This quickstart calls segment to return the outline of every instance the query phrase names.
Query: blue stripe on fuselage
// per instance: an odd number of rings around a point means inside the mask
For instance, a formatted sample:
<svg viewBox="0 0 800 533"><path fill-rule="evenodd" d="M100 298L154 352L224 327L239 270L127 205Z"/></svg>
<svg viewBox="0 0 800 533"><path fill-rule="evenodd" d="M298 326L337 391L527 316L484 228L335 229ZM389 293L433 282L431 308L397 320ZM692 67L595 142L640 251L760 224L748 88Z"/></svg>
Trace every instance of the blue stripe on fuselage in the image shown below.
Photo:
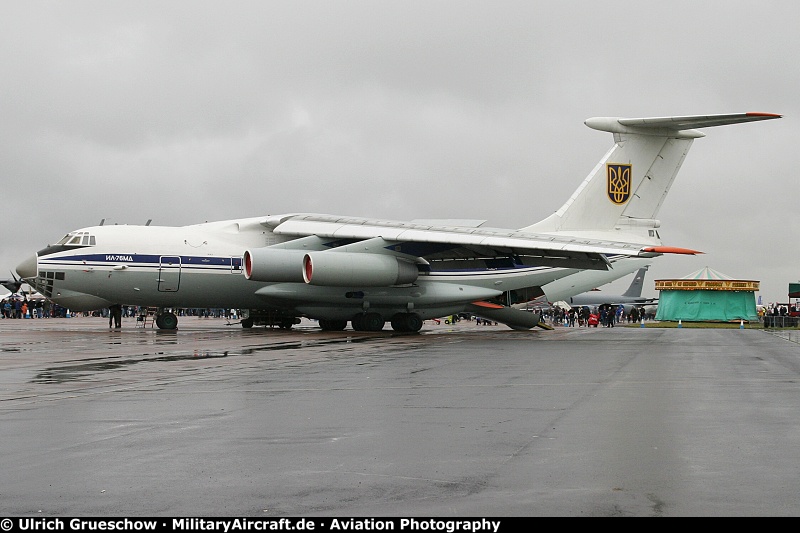
<svg viewBox="0 0 800 533"><path fill-rule="evenodd" d="M90 265L97 266L127 264L139 266L160 266L163 258L180 258L180 266L185 267L193 267L232 266L241 267L242 257L179 256L162 254L155 255L151 254L80 254L69 256L62 256L54 257L50 254L39 259L42 264L51 264L58 263L66 265L74 264L81 266Z"/></svg>

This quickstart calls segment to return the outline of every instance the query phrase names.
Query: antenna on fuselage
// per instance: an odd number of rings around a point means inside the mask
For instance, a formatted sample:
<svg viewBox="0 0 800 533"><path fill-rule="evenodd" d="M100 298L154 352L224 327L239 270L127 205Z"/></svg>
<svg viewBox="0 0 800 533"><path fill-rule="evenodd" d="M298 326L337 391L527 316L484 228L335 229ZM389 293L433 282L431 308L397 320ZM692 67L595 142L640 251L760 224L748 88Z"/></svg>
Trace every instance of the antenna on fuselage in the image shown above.
<svg viewBox="0 0 800 533"><path fill-rule="evenodd" d="M149 226L152 221L152 219L148 219L145 225L145 226Z"/></svg>
<svg viewBox="0 0 800 533"><path fill-rule="evenodd" d="M105 221L105 218L101 219L101 220L99 224L99 226L103 226Z"/></svg>

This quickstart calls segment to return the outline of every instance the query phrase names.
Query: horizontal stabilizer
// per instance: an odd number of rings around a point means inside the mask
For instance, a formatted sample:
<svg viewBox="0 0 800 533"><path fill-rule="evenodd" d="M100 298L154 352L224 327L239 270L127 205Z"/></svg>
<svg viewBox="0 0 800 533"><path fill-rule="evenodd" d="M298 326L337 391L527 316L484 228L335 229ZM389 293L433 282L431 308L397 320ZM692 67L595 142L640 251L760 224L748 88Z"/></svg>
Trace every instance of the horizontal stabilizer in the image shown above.
<svg viewBox="0 0 800 533"><path fill-rule="evenodd" d="M619 124L629 126L665 128L679 130L694 128L702 128L772 119L781 118L783 115L768 113L752 112L744 113L705 115L649 118L639 118L619 119Z"/></svg>
<svg viewBox="0 0 800 533"><path fill-rule="evenodd" d="M687 132L684 137L701 137L705 135L699 132L691 133L692 129L718 126L781 118L783 115L768 113L751 112L745 113L664 117L636 118L596 117L585 120L585 124L589 127L597 130L615 133L649 133L660 135L667 135L671 132Z"/></svg>

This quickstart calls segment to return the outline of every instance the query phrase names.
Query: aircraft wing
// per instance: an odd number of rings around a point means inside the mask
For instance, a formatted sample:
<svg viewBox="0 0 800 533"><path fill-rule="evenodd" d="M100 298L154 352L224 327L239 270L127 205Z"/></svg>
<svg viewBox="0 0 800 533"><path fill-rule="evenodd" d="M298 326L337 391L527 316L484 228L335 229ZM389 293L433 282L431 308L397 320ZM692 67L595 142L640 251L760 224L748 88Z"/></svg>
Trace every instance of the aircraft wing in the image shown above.
<svg viewBox="0 0 800 533"><path fill-rule="evenodd" d="M656 248L646 248L641 245L618 242L585 240L571 237L467 226L456 226L432 225L409 222L324 215L299 214L290 216L278 217L276 223L264 222L275 234L299 237L313 235L325 239L333 239L345 245L342 251L367 251L364 241L374 240L368 248L369 253L402 254L422 258L427 261L451 259L482 258L506 258L518 256L534 257L543 264L572 268L606 270L609 266L608 256L647 256L660 253Z"/></svg>

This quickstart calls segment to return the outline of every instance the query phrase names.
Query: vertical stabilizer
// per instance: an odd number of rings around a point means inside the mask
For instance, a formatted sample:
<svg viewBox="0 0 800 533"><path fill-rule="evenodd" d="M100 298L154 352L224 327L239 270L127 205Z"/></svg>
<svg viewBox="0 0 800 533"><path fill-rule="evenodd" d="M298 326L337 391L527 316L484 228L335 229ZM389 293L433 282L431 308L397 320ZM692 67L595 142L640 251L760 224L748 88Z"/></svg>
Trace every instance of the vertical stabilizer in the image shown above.
<svg viewBox="0 0 800 533"><path fill-rule="evenodd" d="M643 288L645 275L649 268L649 264L647 266L640 268L636 273L631 284L622 296L627 297L631 297L636 298L641 297Z"/></svg>
<svg viewBox="0 0 800 533"><path fill-rule="evenodd" d="M613 232L618 240L623 232L633 234L660 244L656 230L660 224L656 217L694 140L705 135L693 128L700 128L778 118L782 115L759 113L741 113L737 114L629 119L601 117L588 119L585 123L591 128L612 133L615 143L562 207L552 215L537 223L520 230L525 232L542 233L568 232L572 234L602 238L602 232Z"/></svg>

